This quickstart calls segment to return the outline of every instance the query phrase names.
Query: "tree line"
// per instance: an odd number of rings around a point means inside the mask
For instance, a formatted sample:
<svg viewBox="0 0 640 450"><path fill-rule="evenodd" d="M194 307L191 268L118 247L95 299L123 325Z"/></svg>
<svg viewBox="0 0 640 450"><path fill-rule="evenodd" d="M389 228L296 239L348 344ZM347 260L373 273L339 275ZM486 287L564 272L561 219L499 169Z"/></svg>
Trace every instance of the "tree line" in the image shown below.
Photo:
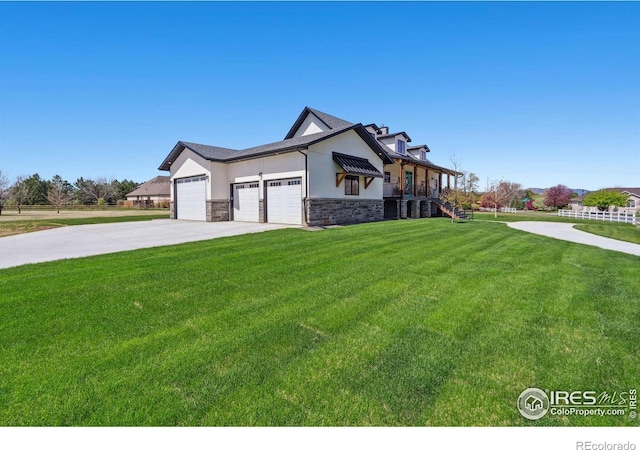
<svg viewBox="0 0 640 450"><path fill-rule="evenodd" d="M73 184L56 174L51 180L42 179L37 173L30 176L18 176L12 184L8 177L0 171L0 214L4 206L11 205L17 207L19 214L24 205L52 205L59 211L61 207L69 204L78 205L115 205L120 200L126 200L126 195L138 187L140 183L125 179L121 181L109 179L105 177L94 179L85 179L80 177Z"/></svg>
<svg viewBox="0 0 640 450"><path fill-rule="evenodd" d="M524 189L520 183L502 179L488 182L485 191L481 192L479 188L479 178L475 173L460 170L461 162L454 154L451 158L451 165L454 170L453 186L448 186L441 194L441 199L457 208L470 209L478 206L493 209L497 216L497 210L504 207L514 208L520 210L554 211L568 206L572 198L578 197L576 193L565 185L561 184L548 188L539 194L530 188ZM625 207L629 201L627 195L614 190L601 189L587 194L582 201L582 205L596 207L603 212L613 207Z"/></svg>
<svg viewBox="0 0 640 450"><path fill-rule="evenodd" d="M523 210L523 209L545 211L553 211L567 207L572 199L578 196L573 190L561 184L549 188L539 194L531 189L523 189L520 184L503 180L491 182L486 191L480 198L480 207L496 209L507 207ZM582 201L582 205L596 207L603 212L613 207L623 207L627 205L628 199L627 195L617 191L602 189L585 195Z"/></svg>

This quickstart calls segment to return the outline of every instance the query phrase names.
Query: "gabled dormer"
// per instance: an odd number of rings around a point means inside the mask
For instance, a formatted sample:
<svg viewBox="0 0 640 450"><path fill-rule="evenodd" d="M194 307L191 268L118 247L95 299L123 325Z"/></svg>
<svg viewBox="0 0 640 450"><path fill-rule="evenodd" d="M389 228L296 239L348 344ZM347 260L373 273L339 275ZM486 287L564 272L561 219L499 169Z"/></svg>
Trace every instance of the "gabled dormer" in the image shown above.
<svg viewBox="0 0 640 450"><path fill-rule="evenodd" d="M372 138L377 139L377 135L379 134L380 130L380 128L375 124L371 124L364 126L364 127Z"/></svg>
<svg viewBox="0 0 640 450"><path fill-rule="evenodd" d="M407 143L411 142L411 139L404 131L396 133L388 133L388 128L389 127L381 127L380 129L383 133L377 136L378 141L383 144L393 152L403 156L407 156ZM385 134L384 131L387 131Z"/></svg>
<svg viewBox="0 0 640 450"><path fill-rule="evenodd" d="M344 120L309 107L306 106L285 137L285 140L295 137L303 136L350 127L355 124Z"/></svg>
<svg viewBox="0 0 640 450"><path fill-rule="evenodd" d="M415 146L411 146L407 148L408 153L413 157L418 160L425 162L428 162L427 155L427 153L431 151L430 150L427 145L422 144L424 145Z"/></svg>

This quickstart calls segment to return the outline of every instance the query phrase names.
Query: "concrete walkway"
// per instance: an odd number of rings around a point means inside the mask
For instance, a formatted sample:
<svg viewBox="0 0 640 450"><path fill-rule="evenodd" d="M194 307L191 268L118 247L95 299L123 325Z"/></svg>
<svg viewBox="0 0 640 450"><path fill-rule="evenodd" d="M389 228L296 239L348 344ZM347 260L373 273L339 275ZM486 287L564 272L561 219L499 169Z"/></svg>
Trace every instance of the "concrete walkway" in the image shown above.
<svg viewBox="0 0 640 450"><path fill-rule="evenodd" d="M583 244L630 254L640 256L640 244L636 244L612 239L581 231L572 227L576 224L554 222L532 221L522 221L518 222L507 222L508 226L519 230L577 243Z"/></svg>
<svg viewBox="0 0 640 450"><path fill-rule="evenodd" d="M271 230L295 227L290 225L268 224L241 222L221 222L213 223L163 219L150 221L71 226L5 237L0 238L0 269L26 264L111 253L153 247L176 244Z"/></svg>

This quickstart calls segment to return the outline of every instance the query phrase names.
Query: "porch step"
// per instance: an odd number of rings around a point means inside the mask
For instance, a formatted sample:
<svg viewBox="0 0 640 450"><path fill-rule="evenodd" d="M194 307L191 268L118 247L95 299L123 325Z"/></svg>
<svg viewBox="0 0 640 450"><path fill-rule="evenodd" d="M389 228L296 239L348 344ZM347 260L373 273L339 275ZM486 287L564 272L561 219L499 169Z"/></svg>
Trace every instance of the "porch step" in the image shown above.
<svg viewBox="0 0 640 450"><path fill-rule="evenodd" d="M439 198L434 198L433 200L436 204L437 208L439 209L446 215L453 218L454 220L459 219L467 219L468 217L463 210L454 207L453 208L451 204L442 202Z"/></svg>

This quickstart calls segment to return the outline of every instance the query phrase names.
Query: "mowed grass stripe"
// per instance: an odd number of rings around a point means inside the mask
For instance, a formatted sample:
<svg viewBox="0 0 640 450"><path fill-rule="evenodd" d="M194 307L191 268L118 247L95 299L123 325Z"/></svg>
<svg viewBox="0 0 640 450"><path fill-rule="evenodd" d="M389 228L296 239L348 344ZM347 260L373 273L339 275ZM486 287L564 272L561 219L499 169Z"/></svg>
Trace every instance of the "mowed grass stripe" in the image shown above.
<svg viewBox="0 0 640 450"><path fill-rule="evenodd" d="M3 319L0 325L0 424L9 425L556 425L568 422L550 416L532 423L519 416L514 403L523 388L621 390L635 387L639 366L640 280L639 258L524 233L492 222L451 223L445 219L377 223L315 232L284 230L132 252L26 266L0 271ZM571 418L569 425L634 425L621 417Z"/></svg>

